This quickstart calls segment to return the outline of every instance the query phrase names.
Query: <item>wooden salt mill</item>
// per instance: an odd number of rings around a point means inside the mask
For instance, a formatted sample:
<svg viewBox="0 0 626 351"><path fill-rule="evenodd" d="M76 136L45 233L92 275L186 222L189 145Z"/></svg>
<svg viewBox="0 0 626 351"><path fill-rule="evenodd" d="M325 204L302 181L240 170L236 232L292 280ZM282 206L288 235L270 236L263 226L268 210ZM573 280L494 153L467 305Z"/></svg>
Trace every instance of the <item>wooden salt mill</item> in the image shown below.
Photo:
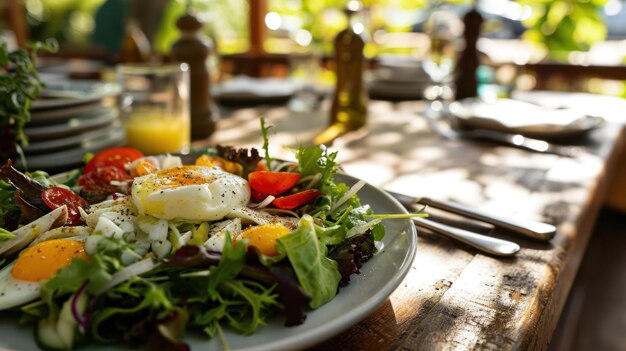
<svg viewBox="0 0 626 351"><path fill-rule="evenodd" d="M212 97L211 92L210 73L207 64L209 56L213 53L214 46L211 40L200 32L204 24L191 14L190 5L188 2L186 13L177 20L176 25L181 30L181 37L173 45L171 49L170 56L174 61L188 63L190 72L190 101L191 135L192 140L204 139L214 133L218 116L217 108Z"/></svg>

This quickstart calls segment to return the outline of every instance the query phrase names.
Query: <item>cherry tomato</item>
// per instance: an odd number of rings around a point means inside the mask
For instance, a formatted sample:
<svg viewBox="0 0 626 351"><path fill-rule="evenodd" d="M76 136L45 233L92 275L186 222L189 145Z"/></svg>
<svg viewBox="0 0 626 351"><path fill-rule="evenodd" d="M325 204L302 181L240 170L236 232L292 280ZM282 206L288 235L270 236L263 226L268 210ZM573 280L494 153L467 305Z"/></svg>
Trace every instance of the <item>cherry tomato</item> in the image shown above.
<svg viewBox="0 0 626 351"><path fill-rule="evenodd" d="M119 188L111 184L111 181L124 181L130 179L130 176L125 171L113 166L105 166L94 170L81 176L78 181L78 185L82 186L85 190L93 192L102 192L107 194L111 194L117 191Z"/></svg>
<svg viewBox="0 0 626 351"><path fill-rule="evenodd" d="M296 185L302 176L298 173L282 172L260 171L250 172L248 176L249 183L252 189L258 192L270 195L276 195L284 193Z"/></svg>
<svg viewBox="0 0 626 351"><path fill-rule="evenodd" d="M143 153L136 149L123 147L116 147L104 150L96 154L87 164L84 169L83 174L86 174L98 168L109 166L117 167L123 171L126 171L125 166L126 164L144 156Z"/></svg>
<svg viewBox="0 0 626 351"><path fill-rule="evenodd" d="M310 189L286 196L274 199L272 203L277 207L281 209L285 209L289 210L294 209L303 205L307 203L322 193L316 189Z"/></svg>
<svg viewBox="0 0 626 351"><path fill-rule="evenodd" d="M266 199L269 195L268 194L260 193L254 190L251 190L251 201L255 203L259 203Z"/></svg>
<svg viewBox="0 0 626 351"><path fill-rule="evenodd" d="M73 225L77 225L84 224L84 221L80 215L78 208L81 207L86 210L90 207L86 200L81 197L70 190L57 186L56 186L45 189L42 193L42 199L46 205L52 209L55 209L64 205L67 206L68 214L68 224Z"/></svg>

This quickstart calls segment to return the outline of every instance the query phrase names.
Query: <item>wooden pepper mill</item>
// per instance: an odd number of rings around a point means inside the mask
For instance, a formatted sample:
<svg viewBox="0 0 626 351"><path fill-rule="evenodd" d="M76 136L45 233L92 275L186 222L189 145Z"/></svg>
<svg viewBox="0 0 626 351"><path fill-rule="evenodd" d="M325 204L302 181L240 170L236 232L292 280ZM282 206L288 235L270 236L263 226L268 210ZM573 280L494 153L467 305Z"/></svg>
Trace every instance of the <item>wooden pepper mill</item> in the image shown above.
<svg viewBox="0 0 626 351"><path fill-rule="evenodd" d="M330 112L330 124L328 128L313 140L315 144L329 144L336 138L350 131L356 130L366 125L367 109L367 93L363 78L363 72L365 64L365 58L363 52L365 41L362 31L364 29L362 25L358 26L354 18L356 14L362 10L363 6L360 1L350 0L344 9L349 21L348 27L337 34L334 41L335 59L336 85Z"/></svg>
<svg viewBox="0 0 626 351"><path fill-rule="evenodd" d="M483 19L475 7L464 16L463 20L465 27L464 35L465 43L465 47L461 54L457 65L455 82L456 88L456 100L460 99L477 96L477 89L478 83L476 73L480 63L478 55L477 44Z"/></svg>
<svg viewBox="0 0 626 351"><path fill-rule="evenodd" d="M191 135L192 140L196 140L205 138L209 136L215 131L218 115L217 108L211 94L210 72L207 66L207 58L212 54L214 46L211 40L200 32L204 24L191 14L189 2L186 13L177 20L176 24L181 32L181 37L173 45L170 53L171 57L174 61L188 63L190 72L190 101Z"/></svg>

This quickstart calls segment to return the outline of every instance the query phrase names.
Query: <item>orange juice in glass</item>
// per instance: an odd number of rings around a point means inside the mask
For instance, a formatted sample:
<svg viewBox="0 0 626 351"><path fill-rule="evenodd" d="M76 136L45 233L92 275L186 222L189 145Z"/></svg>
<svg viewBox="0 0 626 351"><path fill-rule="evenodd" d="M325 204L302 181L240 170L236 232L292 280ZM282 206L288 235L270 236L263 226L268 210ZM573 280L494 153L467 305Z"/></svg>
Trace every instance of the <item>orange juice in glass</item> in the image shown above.
<svg viewBox="0 0 626 351"><path fill-rule="evenodd" d="M190 141L189 92L189 73L187 64L158 65L124 64L118 67L118 77L124 88L121 99L121 107L122 117L126 131L128 145L138 149L147 154L154 154L178 152L188 152Z"/></svg>

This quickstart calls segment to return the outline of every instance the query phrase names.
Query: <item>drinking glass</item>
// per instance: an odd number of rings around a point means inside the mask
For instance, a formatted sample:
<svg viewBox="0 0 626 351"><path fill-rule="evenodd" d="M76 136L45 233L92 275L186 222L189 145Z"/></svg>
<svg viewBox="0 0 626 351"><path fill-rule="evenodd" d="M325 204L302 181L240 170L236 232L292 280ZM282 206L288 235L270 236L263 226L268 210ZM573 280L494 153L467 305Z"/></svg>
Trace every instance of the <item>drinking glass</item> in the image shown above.
<svg viewBox="0 0 626 351"><path fill-rule="evenodd" d="M424 31L428 36L430 40L430 47L423 61L423 70L428 75L432 82L424 91L424 95L429 101L449 100L453 98L453 90L452 81L456 63L459 43L461 37L463 32L463 23L452 7L446 5L437 5L430 13L424 24Z"/></svg>
<svg viewBox="0 0 626 351"><path fill-rule="evenodd" d="M174 152L188 153L190 142L189 85L189 71L187 63L180 64L157 65L139 64L120 64L117 69L118 79L123 87L120 105L122 120L126 130L128 145L138 149L147 154L156 154Z"/></svg>

